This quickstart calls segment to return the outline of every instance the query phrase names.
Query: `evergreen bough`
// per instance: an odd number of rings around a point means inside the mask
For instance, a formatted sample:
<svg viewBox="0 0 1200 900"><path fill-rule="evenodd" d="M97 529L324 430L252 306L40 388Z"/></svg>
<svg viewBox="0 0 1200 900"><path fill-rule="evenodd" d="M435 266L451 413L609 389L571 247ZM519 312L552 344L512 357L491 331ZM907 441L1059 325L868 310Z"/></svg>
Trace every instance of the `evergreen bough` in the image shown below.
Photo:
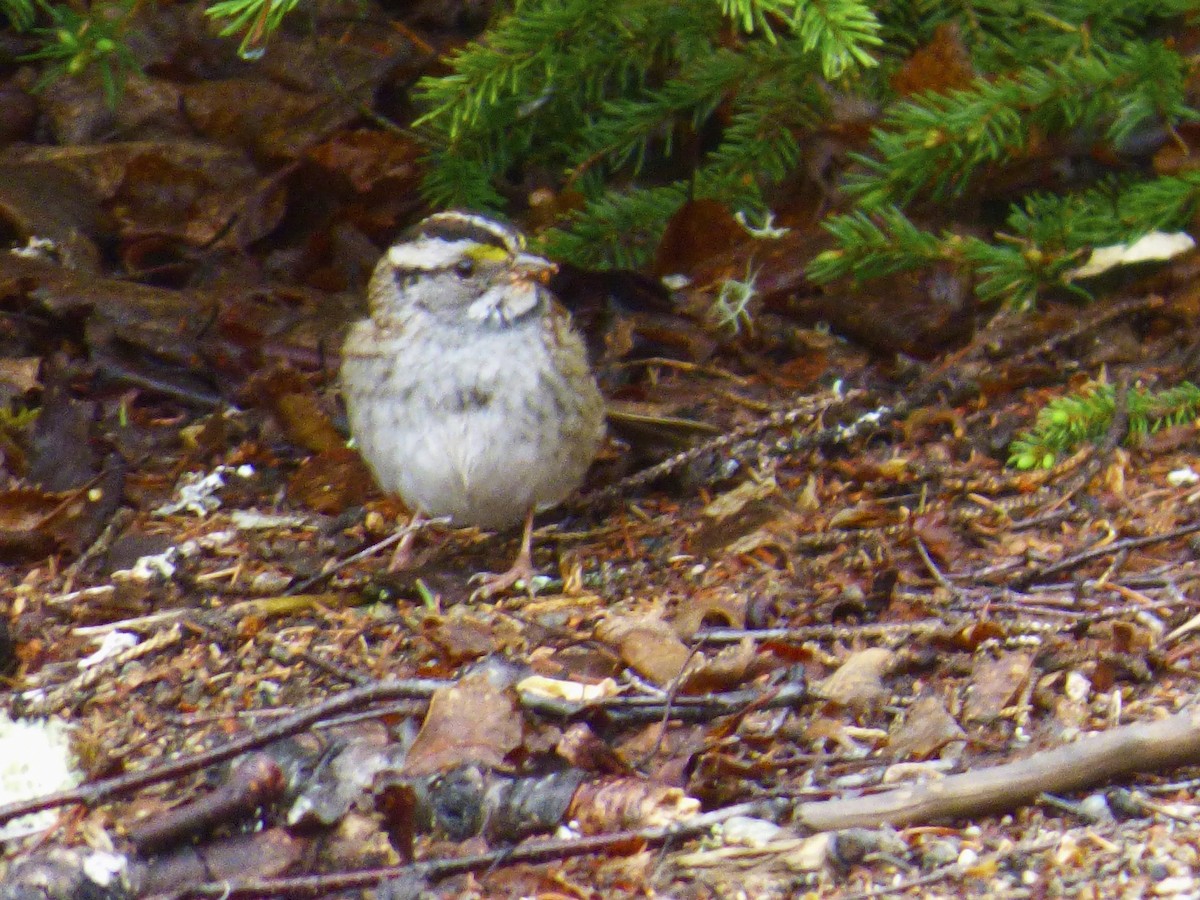
<svg viewBox="0 0 1200 900"><path fill-rule="evenodd" d="M867 152L857 155L841 186L853 207L825 222L838 244L813 262L808 273L819 282L848 277L864 280L949 259L976 271L980 298L1026 307L1047 287L1071 287L1064 278L1096 245L1133 240L1151 230L1179 228L1196 209L1200 179L1191 172L1169 177L1113 176L1076 193L1030 195L1015 203L1006 221L984 236L965 227L931 231L917 225L948 205L976 195L987 178L1030 158L1036 145L1059 144L1083 150L1096 143L1129 155L1198 116L1184 93L1189 62L1175 50L1169 35L1197 13L1197 0L1113 3L1106 0L1035 0L974 4L925 0L867 3L849 0L517 0L476 42L450 55L450 75L422 80L418 93L426 111L419 123L433 148L425 191L433 205L494 209L505 207L513 180L537 179L582 195L582 207L543 237L549 251L581 265L626 266L647 262L668 218L690 197L719 199L734 209L761 212L770 206L771 190L798 168L803 141L848 97L882 109ZM956 23L977 77L963 88L899 98L887 78L946 23Z"/></svg>
<svg viewBox="0 0 1200 900"><path fill-rule="evenodd" d="M849 0L523 0L494 22L482 39L449 57L450 75L422 80L418 97L427 110L418 123L433 146L425 192L434 205L494 209L504 204L502 186L513 171L542 178L583 195L583 209L545 237L549 251L582 265L641 265L651 256L667 220L690 197L720 199L736 209L766 211L770 188L794 171L800 159L800 137L829 116L832 83L861 83L883 43L880 22L867 3Z"/></svg>
<svg viewBox="0 0 1200 900"><path fill-rule="evenodd" d="M423 79L416 92L424 111L416 126L431 148L424 190L431 205L501 211L529 185L549 186L575 202L576 211L542 237L545 249L563 259L589 266L636 266L649 261L667 220L690 198L715 198L736 211L765 215L775 187L797 171L806 140L850 102L880 110L868 147L841 178L843 209L825 221L837 245L811 262L808 274L817 281L872 278L949 260L974 271L980 298L1028 307L1048 287L1084 292L1067 277L1094 246L1131 241L1150 231L1181 228L1197 209L1200 175L1187 170L1157 177L1126 172L1069 192L1032 194L1016 201L1006 219L981 234L975 222L959 225L945 209L980 194L988 179L1032 159L1048 145L1077 156L1096 145L1133 160L1198 116L1185 91L1191 62L1177 52L1171 36L1196 19L1200 0L1001 0L983 5L954 0L508 0L479 39L448 56L448 75ZM98 66L111 100L118 95L125 71L137 68L121 35L139 0L104 0L85 7L39 0L0 0L0 10L18 31L39 25L45 43L35 56L49 62L42 81ZM976 77L963 87L898 98L888 78L947 24L955 24ZM242 34L242 52L256 54L299 0L216 0L207 9L231 33ZM940 218L950 224L931 231L918 223Z"/></svg>
<svg viewBox="0 0 1200 900"><path fill-rule="evenodd" d="M1038 412L1035 428L1015 439L1010 448L1009 464L1021 469L1051 468L1060 454L1071 452L1084 442L1096 441L1104 436L1115 414L1116 392L1113 384L1095 381L1073 394L1052 400ZM1151 433L1165 427L1194 423L1200 415L1200 389L1188 381L1156 392L1133 386L1127 394L1128 440L1135 445Z"/></svg>

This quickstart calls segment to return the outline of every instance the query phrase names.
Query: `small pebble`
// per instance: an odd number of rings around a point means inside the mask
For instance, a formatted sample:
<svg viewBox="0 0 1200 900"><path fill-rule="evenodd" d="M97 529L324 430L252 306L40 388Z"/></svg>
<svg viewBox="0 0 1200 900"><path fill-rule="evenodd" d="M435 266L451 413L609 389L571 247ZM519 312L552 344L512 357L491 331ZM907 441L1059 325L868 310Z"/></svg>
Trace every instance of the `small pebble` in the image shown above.
<svg viewBox="0 0 1200 900"><path fill-rule="evenodd" d="M926 869L936 869L957 862L960 852L959 842L947 839L934 841L928 844L923 851L921 859L922 867Z"/></svg>
<svg viewBox="0 0 1200 900"><path fill-rule="evenodd" d="M1078 813L1080 817L1091 823L1105 822L1113 820L1112 810L1109 808L1108 801L1104 794L1095 793L1083 799L1078 805Z"/></svg>

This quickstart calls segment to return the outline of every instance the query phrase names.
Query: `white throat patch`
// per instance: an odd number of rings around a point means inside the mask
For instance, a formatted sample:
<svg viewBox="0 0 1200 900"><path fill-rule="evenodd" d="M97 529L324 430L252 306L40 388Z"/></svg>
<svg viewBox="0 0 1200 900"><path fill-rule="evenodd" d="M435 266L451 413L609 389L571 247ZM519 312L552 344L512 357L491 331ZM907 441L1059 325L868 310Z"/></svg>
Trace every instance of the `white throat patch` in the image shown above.
<svg viewBox="0 0 1200 900"><path fill-rule="evenodd" d="M487 290L467 307L466 316L470 320L497 326L509 324L525 315L537 307L539 300L539 287L534 284L519 281L503 285L493 286Z"/></svg>

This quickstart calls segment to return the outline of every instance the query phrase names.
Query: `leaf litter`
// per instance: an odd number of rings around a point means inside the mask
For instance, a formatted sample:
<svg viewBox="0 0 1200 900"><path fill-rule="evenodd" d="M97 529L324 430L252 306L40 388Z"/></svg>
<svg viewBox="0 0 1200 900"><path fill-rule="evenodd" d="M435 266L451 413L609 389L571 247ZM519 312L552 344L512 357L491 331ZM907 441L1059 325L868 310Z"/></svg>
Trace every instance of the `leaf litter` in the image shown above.
<svg viewBox="0 0 1200 900"><path fill-rule="evenodd" d="M42 883L53 897L101 884L115 896L306 896L372 890L383 896L644 895L867 896L1189 893L1197 864L1194 793L1200 726L1191 703L1197 649L1196 487L1190 481L1194 428L1126 449L1105 441L1043 472L1005 469L1007 443L1045 403L1100 368L1119 384L1187 377L1197 322L1195 254L1179 256L1085 309L1057 299L1022 317L975 309L962 274L948 270L820 291L804 279L803 262L828 245L802 200L778 210L790 229L764 244L709 201L686 205L663 239L655 274L683 276L674 295L640 275L565 272L556 286L586 329L613 412L611 438L582 493L540 520L541 593L467 607L468 577L505 559L515 536L429 526L419 532L413 567L388 574L386 553L361 553L394 533L406 511L377 492L343 436L334 375L342 331L363 309L362 284L382 247L419 214L420 147L402 132L366 130L357 108L429 64L399 33L351 29L316 49L287 38L260 70L222 70L233 44L203 37L186 78L164 63L130 87L130 102L109 112L98 89L64 83L30 99L59 142L0 147L0 222L30 253L0 257L4 416L0 418L0 549L6 613L0 647L10 716L66 726L83 780L6 797L0 818L57 810L41 837L6 841L0 893ZM956 77L955 41L941 33L902 77ZM169 60L195 9L157 9L151 52ZM730 278L754 285L733 310L716 304Z"/></svg>

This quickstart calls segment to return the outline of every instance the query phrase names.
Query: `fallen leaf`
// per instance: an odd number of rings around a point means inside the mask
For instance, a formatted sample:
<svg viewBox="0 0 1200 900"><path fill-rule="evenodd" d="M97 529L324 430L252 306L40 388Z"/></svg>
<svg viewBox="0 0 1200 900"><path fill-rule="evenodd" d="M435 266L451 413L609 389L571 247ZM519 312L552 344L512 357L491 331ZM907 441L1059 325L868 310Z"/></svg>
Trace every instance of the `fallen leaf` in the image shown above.
<svg viewBox="0 0 1200 900"><path fill-rule="evenodd" d="M988 723L998 718L1003 708L1009 705L1030 677L1033 661L1029 653L1015 652L993 657L985 654L976 657L971 676L971 683L965 692L962 718L965 723Z"/></svg>
<svg viewBox="0 0 1200 900"><path fill-rule="evenodd" d="M596 625L595 638L615 648L623 661L641 675L660 687L668 684L680 675L691 653L669 624L658 618L608 616Z"/></svg>
<svg viewBox="0 0 1200 900"><path fill-rule="evenodd" d="M815 694L829 701L853 710L866 710L883 702L890 693L882 680L895 658L892 651L882 648L870 648L854 653L846 659L839 668L828 677L813 684L812 689Z"/></svg>
<svg viewBox="0 0 1200 900"><path fill-rule="evenodd" d="M917 759L928 759L949 743L966 740L966 734L950 714L941 699L933 693L925 693L918 697L906 710L904 716L893 725L889 738L889 749L896 758Z"/></svg>
<svg viewBox="0 0 1200 900"><path fill-rule="evenodd" d="M441 688L432 695L426 716L405 761L403 772L408 776L435 774L469 762L489 768L506 768L508 755L523 743L524 728L517 695L509 686L497 683L487 669L466 675L452 686Z"/></svg>

